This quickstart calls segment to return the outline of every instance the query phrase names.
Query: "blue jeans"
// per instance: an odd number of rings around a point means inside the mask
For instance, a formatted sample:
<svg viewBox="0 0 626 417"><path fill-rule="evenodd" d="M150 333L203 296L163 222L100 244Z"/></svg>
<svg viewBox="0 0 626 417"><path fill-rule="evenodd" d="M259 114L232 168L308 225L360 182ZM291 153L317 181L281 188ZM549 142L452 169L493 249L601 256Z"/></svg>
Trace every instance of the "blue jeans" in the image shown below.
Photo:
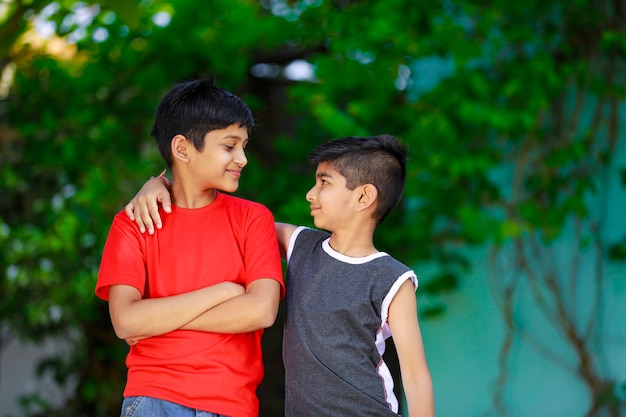
<svg viewBox="0 0 626 417"><path fill-rule="evenodd" d="M205 411L192 409L169 401L143 396L136 396L134 397L128 397L124 398L122 405L121 417L228 417Z"/></svg>

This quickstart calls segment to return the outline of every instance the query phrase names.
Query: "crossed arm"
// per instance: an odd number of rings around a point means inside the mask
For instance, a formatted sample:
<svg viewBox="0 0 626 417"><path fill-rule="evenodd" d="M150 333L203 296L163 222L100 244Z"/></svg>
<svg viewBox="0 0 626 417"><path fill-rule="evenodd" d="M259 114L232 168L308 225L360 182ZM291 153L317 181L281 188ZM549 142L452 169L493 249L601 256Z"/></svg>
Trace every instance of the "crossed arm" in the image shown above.
<svg viewBox="0 0 626 417"><path fill-rule="evenodd" d="M263 278L250 283L247 288L231 282L224 282L190 292L173 296L149 299L142 299L141 294L136 288L126 285L112 285L109 290L109 307L111 319L116 335L132 345L145 338L164 334L178 329L225 333L242 333L270 327L276 319L279 301L280 285L276 280Z"/></svg>
<svg viewBox="0 0 626 417"><path fill-rule="evenodd" d="M213 307L231 298L241 294L245 291L240 285L229 282L224 282L208 287L186 293L168 297L143 299L139 290L129 285L112 285L109 289L109 308L111 319L116 335L122 339L137 339L164 334L190 324Z"/></svg>

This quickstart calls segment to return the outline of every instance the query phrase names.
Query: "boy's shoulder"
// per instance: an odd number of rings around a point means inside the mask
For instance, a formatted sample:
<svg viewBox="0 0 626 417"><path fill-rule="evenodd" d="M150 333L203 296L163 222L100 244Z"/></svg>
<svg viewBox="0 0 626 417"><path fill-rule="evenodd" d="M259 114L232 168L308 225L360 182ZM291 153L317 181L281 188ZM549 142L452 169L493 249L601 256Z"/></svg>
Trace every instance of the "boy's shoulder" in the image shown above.
<svg viewBox="0 0 626 417"><path fill-rule="evenodd" d="M271 211L264 204L254 201L224 193L220 193L220 198L222 199L222 203L230 210L235 210L247 212L262 213L267 213L271 214Z"/></svg>
<svg viewBox="0 0 626 417"><path fill-rule="evenodd" d="M219 193L224 201L234 206L249 207L258 207L268 209L264 204L245 198L224 193Z"/></svg>
<svg viewBox="0 0 626 417"><path fill-rule="evenodd" d="M316 229L306 226L298 226L294 232L292 236L292 240L294 239L302 241L306 240L309 241L317 241L315 242L323 241L330 238L331 234L328 232L322 230Z"/></svg>
<svg viewBox="0 0 626 417"><path fill-rule="evenodd" d="M133 226L137 227L135 221L130 219L126 214L124 209L122 209L116 213L113 218L112 223L118 227L124 228L129 227L133 227Z"/></svg>
<svg viewBox="0 0 626 417"><path fill-rule="evenodd" d="M386 259L389 264L392 264L401 269L404 269L408 271L412 271L413 269L405 263L394 257L388 253L386 252L382 252L386 254Z"/></svg>

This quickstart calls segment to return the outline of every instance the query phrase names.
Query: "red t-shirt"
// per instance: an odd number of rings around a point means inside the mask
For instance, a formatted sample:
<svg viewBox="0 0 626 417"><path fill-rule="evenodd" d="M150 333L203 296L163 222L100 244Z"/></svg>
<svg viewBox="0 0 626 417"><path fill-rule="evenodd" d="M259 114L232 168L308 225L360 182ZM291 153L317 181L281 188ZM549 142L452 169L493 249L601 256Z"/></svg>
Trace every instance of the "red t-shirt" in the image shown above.
<svg viewBox="0 0 626 417"><path fill-rule="evenodd" d="M246 286L258 278L273 278L281 283L281 298L284 294L282 270L273 217L269 210L260 204L218 192L216 200L207 206L197 209L187 209L173 206L171 213L160 212L164 227L152 234L141 234L137 226L122 211L115 216L104 249L95 294L108 301L109 285L122 284L133 286L142 292L143 298L163 297L187 292L224 281L232 281ZM258 417L258 402L256 390L263 377L261 342L262 330L240 334L226 334L180 330L145 339L131 348L127 358L128 375L124 396L149 396L174 402L193 408L236 417Z"/></svg>

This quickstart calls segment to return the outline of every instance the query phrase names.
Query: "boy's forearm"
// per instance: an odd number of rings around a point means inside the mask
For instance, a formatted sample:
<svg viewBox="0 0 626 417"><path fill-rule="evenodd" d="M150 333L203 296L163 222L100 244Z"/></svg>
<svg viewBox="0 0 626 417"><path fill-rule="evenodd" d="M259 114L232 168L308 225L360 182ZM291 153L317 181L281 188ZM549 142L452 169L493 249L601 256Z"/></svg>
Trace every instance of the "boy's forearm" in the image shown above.
<svg viewBox="0 0 626 417"><path fill-rule="evenodd" d="M232 298L209 310L185 325L180 329L232 334L248 332L270 327L276 319L278 308L280 292L280 283L270 278L258 280L252 283L245 294Z"/></svg>
<svg viewBox="0 0 626 417"><path fill-rule="evenodd" d="M432 382L430 374L419 377L418 379L405 381L403 377L403 386L407 402L408 410L408 417L434 417L434 402Z"/></svg>
<svg viewBox="0 0 626 417"><path fill-rule="evenodd" d="M110 300L111 317L117 336L122 339L144 338L164 334L180 328L208 310L231 298L243 293L243 288L236 284L228 282L218 284L191 292L168 297L144 299L133 301L118 301L114 298Z"/></svg>

